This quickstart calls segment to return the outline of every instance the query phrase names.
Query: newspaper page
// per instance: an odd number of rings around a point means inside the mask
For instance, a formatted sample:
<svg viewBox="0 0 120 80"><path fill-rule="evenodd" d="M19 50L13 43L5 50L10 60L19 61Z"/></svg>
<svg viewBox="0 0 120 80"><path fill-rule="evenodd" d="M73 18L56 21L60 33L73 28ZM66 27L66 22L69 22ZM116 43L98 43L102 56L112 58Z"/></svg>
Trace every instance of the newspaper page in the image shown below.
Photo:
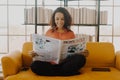
<svg viewBox="0 0 120 80"><path fill-rule="evenodd" d="M37 34L33 34L32 36L33 48L33 52L34 50L36 54L37 52L37 56L35 56L33 60L47 61L48 62L59 63L60 53L61 40L56 39L44 36Z"/></svg>
<svg viewBox="0 0 120 80"><path fill-rule="evenodd" d="M87 40L86 36L81 36L78 38L67 40L63 40L62 43L61 47L62 49L61 50L60 61L66 58L66 57L77 53L78 54L79 54L86 49L86 46Z"/></svg>

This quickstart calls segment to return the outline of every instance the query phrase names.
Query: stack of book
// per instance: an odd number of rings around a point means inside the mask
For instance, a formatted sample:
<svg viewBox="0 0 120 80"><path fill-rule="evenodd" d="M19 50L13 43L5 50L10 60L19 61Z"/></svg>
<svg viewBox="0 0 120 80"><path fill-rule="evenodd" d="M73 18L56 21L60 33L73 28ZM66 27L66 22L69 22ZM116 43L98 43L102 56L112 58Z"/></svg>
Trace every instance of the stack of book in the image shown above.
<svg viewBox="0 0 120 80"><path fill-rule="evenodd" d="M66 7L65 7L71 15L71 16L73 20L73 24L97 24L98 18L98 14L96 13L98 13L95 9L91 9L84 7L80 8ZM53 12L53 10L51 9L46 8L42 7L37 7L37 24L49 24L50 19ZM35 7L31 7L33 8L25 9L24 19L25 17L25 23L30 24L35 24ZM108 17L108 12L106 11L100 11L100 24L107 24L108 20L107 21Z"/></svg>

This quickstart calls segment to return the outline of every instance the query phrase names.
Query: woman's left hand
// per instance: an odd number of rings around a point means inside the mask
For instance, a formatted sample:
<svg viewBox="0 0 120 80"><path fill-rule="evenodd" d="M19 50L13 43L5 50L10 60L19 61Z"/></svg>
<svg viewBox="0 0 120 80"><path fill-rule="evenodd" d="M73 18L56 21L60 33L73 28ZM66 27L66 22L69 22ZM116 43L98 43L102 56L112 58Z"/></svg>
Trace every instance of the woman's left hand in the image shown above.
<svg viewBox="0 0 120 80"><path fill-rule="evenodd" d="M89 55L89 51L85 49L83 52L80 53L86 57L90 56Z"/></svg>

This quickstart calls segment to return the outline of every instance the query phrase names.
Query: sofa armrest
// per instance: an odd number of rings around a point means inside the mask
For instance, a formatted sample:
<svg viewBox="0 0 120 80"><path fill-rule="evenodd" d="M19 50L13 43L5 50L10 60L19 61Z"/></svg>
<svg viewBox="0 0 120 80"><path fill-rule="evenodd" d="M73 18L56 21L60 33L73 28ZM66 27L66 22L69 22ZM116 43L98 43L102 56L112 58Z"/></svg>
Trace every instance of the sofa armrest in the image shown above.
<svg viewBox="0 0 120 80"><path fill-rule="evenodd" d="M119 69L120 71L120 51L117 51L116 54L116 65L115 65L117 69Z"/></svg>
<svg viewBox="0 0 120 80"><path fill-rule="evenodd" d="M14 74L18 73L22 66L22 53L19 51L15 51L13 52L3 56L1 59L2 67L4 78L10 75L14 75Z"/></svg>

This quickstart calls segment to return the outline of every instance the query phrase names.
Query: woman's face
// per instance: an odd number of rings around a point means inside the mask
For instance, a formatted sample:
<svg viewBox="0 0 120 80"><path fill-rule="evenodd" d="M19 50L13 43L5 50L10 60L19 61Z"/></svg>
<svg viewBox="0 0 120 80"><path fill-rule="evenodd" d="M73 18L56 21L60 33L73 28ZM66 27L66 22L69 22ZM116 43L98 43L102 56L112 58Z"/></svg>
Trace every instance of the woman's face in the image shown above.
<svg viewBox="0 0 120 80"><path fill-rule="evenodd" d="M64 17L63 13L59 12L58 11L55 15L55 24L56 24L58 28L63 28L64 24Z"/></svg>

